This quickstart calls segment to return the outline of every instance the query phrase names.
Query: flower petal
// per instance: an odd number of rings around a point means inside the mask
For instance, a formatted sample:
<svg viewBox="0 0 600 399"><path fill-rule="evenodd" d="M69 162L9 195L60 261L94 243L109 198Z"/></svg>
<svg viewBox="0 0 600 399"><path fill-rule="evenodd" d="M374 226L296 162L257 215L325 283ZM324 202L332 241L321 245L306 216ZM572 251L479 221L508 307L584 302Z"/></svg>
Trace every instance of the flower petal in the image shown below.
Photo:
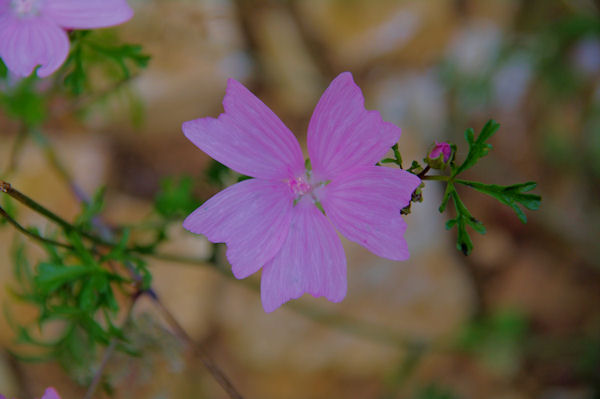
<svg viewBox="0 0 600 399"><path fill-rule="evenodd" d="M187 138L214 159L243 174L255 177L270 179L284 179L299 176L305 169L301 150L298 142L292 133L271 110L240 83L232 79L228 79L227 92L223 102L225 112L217 118L202 118L183 123L182 129Z"/></svg>
<svg viewBox="0 0 600 399"><path fill-rule="evenodd" d="M254 273L275 255L280 248L288 233L292 212L293 196L285 183L258 179L249 179L227 188L210 199L186 218L183 224L184 228L194 233L206 235L211 242L226 242L228 247L227 257L232 266L232 271L236 278L244 278Z"/></svg>
<svg viewBox="0 0 600 399"><path fill-rule="evenodd" d="M345 297L347 288L346 271L346 260L343 248L340 240L331 224L312 202L302 200L294 207L290 230L288 235L280 250L271 261L263 267L261 283L261 297L265 312L272 312L288 300L298 298L306 292L316 297L323 296L334 302L339 302Z"/></svg>
<svg viewBox="0 0 600 399"><path fill-rule="evenodd" d="M346 71L334 79L322 96L314 111L309 124L307 142L313 170L316 177L323 180L330 179L339 173L352 167L363 166L371 166L378 162L385 154L398 140L401 134L400 129L394 125L382 120L379 112L364 110L364 99L360 89L354 82L350 73Z"/></svg>
<svg viewBox="0 0 600 399"><path fill-rule="evenodd" d="M45 77L57 70L66 59L69 49L69 41L65 31L48 19L43 17L19 18L8 13L0 16L0 55L9 70L19 76L29 76L37 65L41 66L37 72L38 76Z"/></svg>
<svg viewBox="0 0 600 399"><path fill-rule="evenodd" d="M355 169L339 176L322 190L320 198L327 215L336 228L347 238L362 245L379 256L394 260L404 260L409 258L408 248L403 236L406 229L406 225L400 213L401 209L409 203L412 193L420 183L420 178L406 171L384 167L372 166L371 167Z"/></svg>
<svg viewBox="0 0 600 399"><path fill-rule="evenodd" d="M44 394L41 399L61 399L57 392L53 387L48 387L50 388L47 388Z"/></svg>
<svg viewBox="0 0 600 399"><path fill-rule="evenodd" d="M133 11L129 6L125 0L53 0L44 2L42 13L64 28L71 29L89 29L107 27L120 24L129 20L133 15Z"/></svg>

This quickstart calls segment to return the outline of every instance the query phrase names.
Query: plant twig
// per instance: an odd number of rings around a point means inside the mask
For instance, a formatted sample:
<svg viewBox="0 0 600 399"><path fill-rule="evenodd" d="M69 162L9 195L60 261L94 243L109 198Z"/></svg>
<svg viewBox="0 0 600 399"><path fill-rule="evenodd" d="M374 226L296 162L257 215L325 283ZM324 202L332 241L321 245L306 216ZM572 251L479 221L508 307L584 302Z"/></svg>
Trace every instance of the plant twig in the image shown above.
<svg viewBox="0 0 600 399"><path fill-rule="evenodd" d="M23 123L20 127L16 137L13 143L10 154L9 153L8 163L4 172L3 173L4 176L8 176L12 174L15 170L17 166L18 159L24 144L27 137L28 131L27 126Z"/></svg>
<svg viewBox="0 0 600 399"><path fill-rule="evenodd" d="M0 216L4 217L8 223L14 226L17 230L31 238L40 242L60 247L64 248L73 249L71 245L63 243L50 239L41 236L28 230L20 224L14 219L0 206Z"/></svg>
<svg viewBox="0 0 600 399"><path fill-rule="evenodd" d="M95 373L93 378L83 399L92 399L102 379L103 373L107 366L110 359L114 353L116 349L119 340L113 337L105 350L99 366ZM122 327L126 326L126 324L130 321L132 314L133 308L135 304L141 295L143 291L136 291L132 296L130 305L129 305L125 319L123 322Z"/></svg>
<svg viewBox="0 0 600 399"><path fill-rule="evenodd" d="M84 237L90 240L96 244L109 247L113 247L115 244L107 241L103 239L78 228L32 199L19 191L13 188L10 183L0 180L0 191L5 193L41 215L57 224L66 231L75 231Z"/></svg>
<svg viewBox="0 0 600 399"><path fill-rule="evenodd" d="M201 361L213 377L228 394L231 399L243 399L243 397L236 389L231 382L215 363L201 344L193 340L180 324L174 316L164 304L160 300L156 294L152 298L157 306L163 314L167 322L182 341L191 348L193 352Z"/></svg>

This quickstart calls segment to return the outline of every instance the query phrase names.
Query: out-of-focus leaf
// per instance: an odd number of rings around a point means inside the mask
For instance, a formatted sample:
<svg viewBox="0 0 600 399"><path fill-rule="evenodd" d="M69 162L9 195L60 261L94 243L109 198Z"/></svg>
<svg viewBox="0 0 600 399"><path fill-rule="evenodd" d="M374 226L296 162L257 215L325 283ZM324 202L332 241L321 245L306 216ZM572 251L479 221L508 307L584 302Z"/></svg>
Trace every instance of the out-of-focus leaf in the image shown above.
<svg viewBox="0 0 600 399"><path fill-rule="evenodd" d="M76 265L72 266L59 265L48 263L40 263L37 270L37 274L34 280L38 289L45 293L50 293L64 285L75 280L79 279L83 276L89 276L98 273L103 273L102 269L95 268L87 266Z"/></svg>
<svg viewBox="0 0 600 399"><path fill-rule="evenodd" d="M194 198L193 193L193 182L190 176L185 176L178 179L172 178L166 178L161 181L160 185L160 189L156 195L154 203L156 211L161 215L168 218L178 218L186 216L194 210L199 205L199 201Z"/></svg>
<svg viewBox="0 0 600 399"><path fill-rule="evenodd" d="M528 321L521 313L513 311L501 311L493 315L475 320L465 328L457 344L461 349L474 354L481 358L489 367L503 373L512 373L517 370L528 329Z"/></svg>
<svg viewBox="0 0 600 399"><path fill-rule="evenodd" d="M22 121L29 126L39 125L46 118L46 100L39 92L36 87L38 80L36 74L32 72L32 75L26 78L21 80L17 86L0 95L0 106L4 108L7 114Z"/></svg>
<svg viewBox="0 0 600 399"><path fill-rule="evenodd" d="M441 387L435 384L431 384L418 391L414 398L417 399L458 399L458 396L457 396L449 390Z"/></svg>
<svg viewBox="0 0 600 399"><path fill-rule="evenodd" d="M8 74L8 70L5 64L1 58L0 59L0 79L4 80L5 79L7 78Z"/></svg>
<svg viewBox="0 0 600 399"><path fill-rule="evenodd" d="M77 226L84 229L90 229L94 218L99 215L104 207L104 197L106 192L105 187L100 187L94 194L90 201L86 203L83 203L83 208L80 214L76 217L75 224Z"/></svg>

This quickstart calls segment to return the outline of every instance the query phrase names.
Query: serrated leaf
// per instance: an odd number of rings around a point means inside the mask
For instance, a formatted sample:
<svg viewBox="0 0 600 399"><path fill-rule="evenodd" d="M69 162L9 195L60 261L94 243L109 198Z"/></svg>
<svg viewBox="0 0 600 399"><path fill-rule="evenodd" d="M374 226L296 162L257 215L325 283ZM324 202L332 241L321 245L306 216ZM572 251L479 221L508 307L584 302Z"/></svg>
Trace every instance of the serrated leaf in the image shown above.
<svg viewBox="0 0 600 399"><path fill-rule="evenodd" d="M535 210L539 209L541 202L541 196L534 194L525 194L536 187L536 182L529 182L505 186L460 180L456 181L472 188L478 191L493 197L502 203L511 207L516 213L519 218L523 223L527 222L526 216L517 204L520 204L530 210Z"/></svg>
<svg viewBox="0 0 600 399"><path fill-rule="evenodd" d="M491 147L487 142L500 127L498 123L493 120L489 120L484 126L476 140L474 137L474 131L471 127L465 131L465 138L469 145L469 151L467 156L463 163L453 170L452 177L454 177L473 166L483 157L488 154Z"/></svg>
<svg viewBox="0 0 600 399"><path fill-rule="evenodd" d="M481 222L480 222L472 216L458 195L457 190L452 190L449 195L453 200L456 212L456 216L454 219L450 219L446 224L446 228L449 229L456 226L457 230L457 248L465 255L469 255L473 248L473 244L466 227L469 226L481 234L485 234L485 228Z"/></svg>

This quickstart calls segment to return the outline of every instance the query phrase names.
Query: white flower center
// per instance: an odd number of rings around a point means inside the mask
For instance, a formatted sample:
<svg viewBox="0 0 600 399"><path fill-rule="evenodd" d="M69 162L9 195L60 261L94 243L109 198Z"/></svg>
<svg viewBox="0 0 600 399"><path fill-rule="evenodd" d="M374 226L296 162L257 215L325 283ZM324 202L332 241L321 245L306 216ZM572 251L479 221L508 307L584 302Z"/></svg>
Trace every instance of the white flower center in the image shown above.
<svg viewBox="0 0 600 399"><path fill-rule="evenodd" d="M11 6L15 13L20 17L26 17L38 15L40 10L41 0L11 0Z"/></svg>

